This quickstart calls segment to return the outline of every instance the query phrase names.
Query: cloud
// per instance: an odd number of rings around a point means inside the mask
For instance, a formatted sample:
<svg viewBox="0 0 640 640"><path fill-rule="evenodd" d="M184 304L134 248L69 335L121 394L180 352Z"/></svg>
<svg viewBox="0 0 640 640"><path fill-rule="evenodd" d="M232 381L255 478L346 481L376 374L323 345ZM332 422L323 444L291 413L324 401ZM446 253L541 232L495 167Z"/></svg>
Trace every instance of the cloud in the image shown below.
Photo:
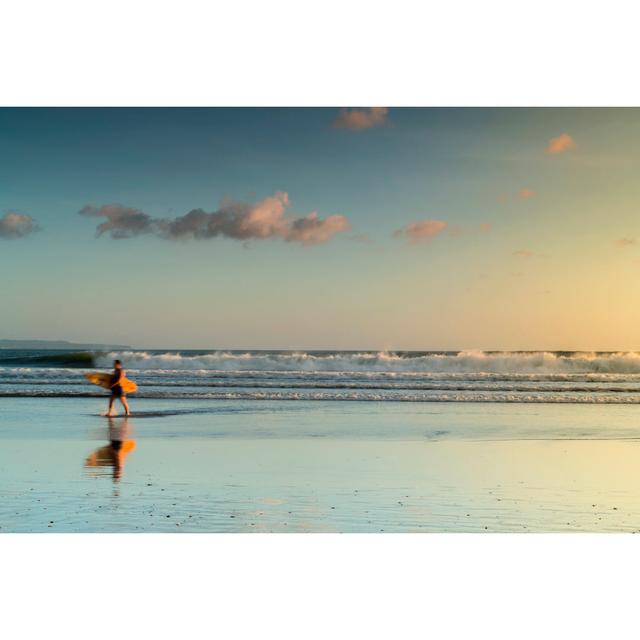
<svg viewBox="0 0 640 640"><path fill-rule="evenodd" d="M526 249L519 249L521 250L514 251L513 254L515 256L526 258L532 257L535 254L531 251Z"/></svg>
<svg viewBox="0 0 640 640"><path fill-rule="evenodd" d="M366 107L368 108L341 109L332 123L332 127L359 130L371 128L384 124L389 110L385 107Z"/></svg>
<svg viewBox="0 0 640 640"><path fill-rule="evenodd" d="M487 232L491 230L492 226L490 223L481 223L479 226L479 228L481 232Z"/></svg>
<svg viewBox="0 0 640 640"><path fill-rule="evenodd" d="M96 230L96 235L100 236L105 233L109 233L113 239L123 239L128 238L153 231L153 221L151 217L140 210L128 207L118 204L111 204L98 207L91 205L86 205L79 211L80 215L106 218L105 222L99 224Z"/></svg>
<svg viewBox="0 0 640 640"><path fill-rule="evenodd" d="M0 238L11 239L24 237L38 230L39 228L34 219L29 215L16 212L7 212L0 220Z"/></svg>
<svg viewBox="0 0 640 640"><path fill-rule="evenodd" d="M320 219L317 213L313 212L304 217L292 221L290 228L283 236L287 241L296 242L300 242L305 245L311 245L323 243L329 241L335 234L351 229L350 225L345 217L341 215L331 215L324 219Z"/></svg>
<svg viewBox="0 0 640 640"><path fill-rule="evenodd" d="M576 146L575 140L569 135L565 133L551 139L548 144L546 151L549 154L556 155L574 149Z"/></svg>
<svg viewBox="0 0 640 640"><path fill-rule="evenodd" d="M512 199L521 200L527 200L532 198L536 196L536 192L531 189L527 187L524 187L515 192L509 193L502 193L497 197L497 201L501 204L508 204Z"/></svg>
<svg viewBox="0 0 640 640"><path fill-rule="evenodd" d="M619 248L623 248L632 245L636 244L636 239L634 238L625 237L616 240L615 243Z"/></svg>
<svg viewBox="0 0 640 640"><path fill-rule="evenodd" d="M331 215L322 220L315 211L302 217L287 216L286 211L290 203L287 192L279 192L256 203L247 203L226 199L217 211L209 212L202 209L194 209L182 216L170 219L152 217L140 210L120 205L84 206L79 213L86 216L99 216L107 219L96 228L98 237L107 231L113 239L123 239L147 233L152 233L167 240L209 239L220 236L243 241L277 238L290 242L297 242L307 246L326 242L338 233L351 229L347 217L340 215Z"/></svg>
<svg viewBox="0 0 640 640"><path fill-rule="evenodd" d="M289 202L288 193L279 192L254 204L239 202L226 198L217 211L207 212L202 209L195 209L180 217L170 220L158 220L159 234L168 239L205 239L221 236L242 240L264 239L276 236L286 237L291 228L291 221L286 219L284 214Z"/></svg>
<svg viewBox="0 0 640 640"><path fill-rule="evenodd" d="M393 233L394 237L405 237L409 243L414 244L420 242L428 241L444 231L449 226L447 222L439 220L424 220L409 224Z"/></svg>

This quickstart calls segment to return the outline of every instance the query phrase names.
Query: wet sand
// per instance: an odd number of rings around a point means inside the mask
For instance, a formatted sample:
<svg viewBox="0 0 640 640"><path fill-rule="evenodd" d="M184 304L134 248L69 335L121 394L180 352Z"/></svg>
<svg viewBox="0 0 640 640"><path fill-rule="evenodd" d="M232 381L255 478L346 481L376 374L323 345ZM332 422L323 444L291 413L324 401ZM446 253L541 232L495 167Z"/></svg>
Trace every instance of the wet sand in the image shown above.
<svg viewBox="0 0 640 640"><path fill-rule="evenodd" d="M558 430L567 429L570 408L536 414L543 438L505 437L498 425L537 420L520 406L483 421L468 408L440 406L436 412L406 405L381 411L375 405L343 407L345 403L309 403L305 408L289 403L246 404L229 402L209 412L210 405L136 403L130 421L119 418L110 423L98 414L104 403L93 400L59 399L55 400L5 399L0 420L0 532L487 532L636 531L640 529L640 441L633 438L628 414L595 406L592 414L575 414L577 428L588 431L586 436L552 437L552 415L557 415ZM602 422L613 436L594 438L589 429ZM461 427L466 420L478 426L475 434Z"/></svg>

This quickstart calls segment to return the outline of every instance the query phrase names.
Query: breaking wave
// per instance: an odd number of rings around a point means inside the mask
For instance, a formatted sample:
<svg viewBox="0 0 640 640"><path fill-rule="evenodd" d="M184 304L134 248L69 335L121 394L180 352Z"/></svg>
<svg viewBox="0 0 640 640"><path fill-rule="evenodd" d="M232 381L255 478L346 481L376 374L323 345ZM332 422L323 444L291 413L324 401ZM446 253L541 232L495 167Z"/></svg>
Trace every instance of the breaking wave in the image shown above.
<svg viewBox="0 0 640 640"><path fill-rule="evenodd" d="M115 358L122 360L129 375L138 385L137 398L196 399L206 401L225 400L285 400L407 402L598 403L617 404L640 403L640 352L508 352L486 351L426 352L212 351L133 350L106 352L10 351L0 351L0 397L98 397L108 393L88 383L82 374L95 369L109 370Z"/></svg>
<svg viewBox="0 0 640 640"><path fill-rule="evenodd" d="M470 373L547 374L596 373L640 374L640 352L491 352L485 351L429 352L270 352L245 351L186 352L126 351L95 356L95 364L99 367L108 367L114 358L120 358L128 369L236 371L362 372L417 373Z"/></svg>

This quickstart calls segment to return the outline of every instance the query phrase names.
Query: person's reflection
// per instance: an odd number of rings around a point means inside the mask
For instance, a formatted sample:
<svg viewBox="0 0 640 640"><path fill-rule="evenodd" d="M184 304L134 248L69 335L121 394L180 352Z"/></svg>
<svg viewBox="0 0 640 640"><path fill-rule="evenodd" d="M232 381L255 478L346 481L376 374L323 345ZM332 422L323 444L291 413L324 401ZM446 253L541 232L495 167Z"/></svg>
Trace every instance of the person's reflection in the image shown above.
<svg viewBox="0 0 640 640"><path fill-rule="evenodd" d="M108 433L109 444L97 449L89 455L85 462L85 467L89 468L104 467L112 467L112 476L114 482L118 482L122 476L126 457L135 449L136 444L132 437L128 416L116 421L113 417L108 417L109 427Z"/></svg>

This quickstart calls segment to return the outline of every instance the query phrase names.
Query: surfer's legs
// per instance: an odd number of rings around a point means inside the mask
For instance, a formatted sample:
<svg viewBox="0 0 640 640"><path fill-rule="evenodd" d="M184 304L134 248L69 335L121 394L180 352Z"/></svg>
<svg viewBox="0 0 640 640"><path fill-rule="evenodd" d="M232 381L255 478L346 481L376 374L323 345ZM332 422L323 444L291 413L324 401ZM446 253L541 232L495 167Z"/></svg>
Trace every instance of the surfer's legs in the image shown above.
<svg viewBox="0 0 640 640"><path fill-rule="evenodd" d="M120 395L120 400L125 410L125 414L129 416L130 412L126 397L127 396L122 395L121 397Z"/></svg>
<svg viewBox="0 0 640 640"><path fill-rule="evenodd" d="M108 410L106 415L111 417L113 409L113 405L115 398L114 394L113 396L112 394L109 399L109 403Z"/></svg>

